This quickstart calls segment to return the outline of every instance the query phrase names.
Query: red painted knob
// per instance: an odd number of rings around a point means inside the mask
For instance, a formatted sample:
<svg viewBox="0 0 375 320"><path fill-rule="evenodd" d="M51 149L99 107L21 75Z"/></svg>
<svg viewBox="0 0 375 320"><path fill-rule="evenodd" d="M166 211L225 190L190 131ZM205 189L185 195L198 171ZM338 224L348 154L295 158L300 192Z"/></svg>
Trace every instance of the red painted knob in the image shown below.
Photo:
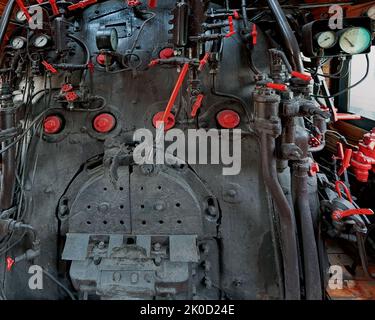
<svg viewBox="0 0 375 320"><path fill-rule="evenodd" d="M217 116L217 120L219 124L222 128L229 129L233 129L239 126L241 119L238 113L232 110L224 110L220 112L219 112Z"/></svg>
<svg viewBox="0 0 375 320"><path fill-rule="evenodd" d="M166 131L172 129L175 125L175 118L173 114L170 114L167 120L166 119L165 128ZM153 120L153 125L156 129L157 125L157 123L162 121L164 114L163 110L162 112L158 112L158 113L154 115Z"/></svg>
<svg viewBox="0 0 375 320"><path fill-rule="evenodd" d="M44 121L43 126L44 128L44 132L47 134L55 134L61 131L62 125L62 121L60 117L58 116L48 116Z"/></svg>
<svg viewBox="0 0 375 320"><path fill-rule="evenodd" d="M106 113L102 113L95 117L93 124L94 129L98 132L101 133L108 133L112 131L115 128L116 124L116 120L114 116L110 114Z"/></svg>

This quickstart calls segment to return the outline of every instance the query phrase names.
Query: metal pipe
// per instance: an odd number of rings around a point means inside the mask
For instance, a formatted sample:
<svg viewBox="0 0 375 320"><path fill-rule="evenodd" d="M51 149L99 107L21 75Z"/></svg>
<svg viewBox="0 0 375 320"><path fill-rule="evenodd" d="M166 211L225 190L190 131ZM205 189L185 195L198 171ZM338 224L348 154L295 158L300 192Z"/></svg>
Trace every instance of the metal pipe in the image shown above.
<svg viewBox="0 0 375 320"><path fill-rule="evenodd" d="M292 64L294 71L303 72L304 70L302 61L301 54L298 42L280 5L278 0L267 0L268 5L276 19L278 25L283 38L284 45L287 50L287 55L288 53L290 63Z"/></svg>
<svg viewBox="0 0 375 320"><path fill-rule="evenodd" d="M6 32L10 19L12 12L15 6L16 1L14 0L9 0L4 9L0 22L0 42L2 45Z"/></svg>
<svg viewBox="0 0 375 320"><path fill-rule="evenodd" d="M2 154L2 173L1 178L0 201L0 210L6 210L12 207L13 203L14 190L15 186L16 166L16 151L14 146ZM11 128L15 128L15 109L14 109L11 91L9 85L3 84L0 90L0 113L1 117L0 122L0 130L6 130ZM13 143L14 139L10 139L7 141L2 143L2 149Z"/></svg>
<svg viewBox="0 0 375 320"><path fill-rule="evenodd" d="M290 300L296 300L300 299L299 262L296 235L296 225L293 211L285 195L278 179L276 157L276 139L281 133L281 122L278 117L280 98L278 95L260 91L255 93L253 97L255 113L255 126L259 137L260 145L262 172L264 182L271 195L273 201L276 207L278 215L282 258L283 258L284 276L285 299Z"/></svg>
<svg viewBox="0 0 375 320"><path fill-rule="evenodd" d="M297 252L297 244L295 230L295 225L293 213L290 207L287 199L279 183L276 168L276 158L274 157L275 147L275 139L267 134L263 133L260 136L262 166L262 170L264 181L271 194L280 216L280 228L282 247L284 270L285 292L285 299L290 300L300 300L299 270Z"/></svg>
<svg viewBox="0 0 375 320"><path fill-rule="evenodd" d="M301 238L300 240L303 253L303 260L305 296L307 300L322 300L322 286L320 274L320 268L318 254L312 216L309 203L308 182L308 177L309 161L307 158L300 161L296 161L293 166L292 183L293 193L295 204L295 210L300 232Z"/></svg>

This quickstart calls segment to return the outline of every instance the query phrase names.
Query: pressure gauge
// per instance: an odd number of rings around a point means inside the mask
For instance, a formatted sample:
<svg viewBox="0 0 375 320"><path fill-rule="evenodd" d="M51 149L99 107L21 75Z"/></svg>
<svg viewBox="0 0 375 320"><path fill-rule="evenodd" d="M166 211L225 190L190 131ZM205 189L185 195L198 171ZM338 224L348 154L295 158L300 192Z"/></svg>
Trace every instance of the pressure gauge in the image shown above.
<svg viewBox="0 0 375 320"><path fill-rule="evenodd" d="M16 16L16 19L17 21L22 23L28 20L27 19L27 18L24 12L20 10L20 11L17 12L15 18Z"/></svg>
<svg viewBox="0 0 375 320"><path fill-rule="evenodd" d="M347 29L341 34L339 42L341 48L345 53L352 54L359 54L363 52L370 47L372 40L371 32L364 28L360 27L353 27Z"/></svg>
<svg viewBox="0 0 375 320"><path fill-rule="evenodd" d="M117 49L119 40L118 39L118 34L116 29L114 28L108 28L104 29L100 29L97 31L96 38L96 43L99 50L103 50L116 51Z"/></svg>
<svg viewBox="0 0 375 320"><path fill-rule="evenodd" d="M36 48L43 48L47 46L50 41L50 37L47 35L43 34L38 36L34 39L33 44Z"/></svg>
<svg viewBox="0 0 375 320"><path fill-rule="evenodd" d="M327 32L322 32L318 34L316 39L319 46L320 47L323 49L328 49L333 47L337 42L337 35L335 32L331 31L325 31Z"/></svg>
<svg viewBox="0 0 375 320"><path fill-rule="evenodd" d="M373 20L375 20L375 5L371 7L370 7L367 12L367 16Z"/></svg>
<svg viewBox="0 0 375 320"><path fill-rule="evenodd" d="M13 38L10 43L12 48L16 50L22 49L25 45L26 43L26 39L23 37L18 36L14 38Z"/></svg>

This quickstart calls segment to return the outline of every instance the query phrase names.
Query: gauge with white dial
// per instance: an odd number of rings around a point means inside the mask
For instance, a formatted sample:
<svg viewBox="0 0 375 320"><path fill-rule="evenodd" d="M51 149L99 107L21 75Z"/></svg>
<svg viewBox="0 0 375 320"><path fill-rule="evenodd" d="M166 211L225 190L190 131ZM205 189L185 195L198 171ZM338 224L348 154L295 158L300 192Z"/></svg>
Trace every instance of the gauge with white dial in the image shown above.
<svg viewBox="0 0 375 320"><path fill-rule="evenodd" d="M23 11L19 11L15 14L17 15L15 16L17 21L20 22L24 22L28 19L27 18L24 12Z"/></svg>
<svg viewBox="0 0 375 320"><path fill-rule="evenodd" d="M50 41L50 37L47 35L46 35L43 34L38 36L34 39L33 44L36 48L43 48L47 46Z"/></svg>
<svg viewBox="0 0 375 320"><path fill-rule="evenodd" d="M13 49L17 50L21 49L25 46L26 42L26 39L23 37L18 36L14 38L13 38L10 43Z"/></svg>
<svg viewBox="0 0 375 320"><path fill-rule="evenodd" d="M320 48L321 47L323 49L328 49L333 47L337 42L337 35L335 32L331 31L325 31L327 32L322 32L317 35L317 42Z"/></svg>
<svg viewBox="0 0 375 320"><path fill-rule="evenodd" d="M362 53L368 49L372 41L372 37L370 31L364 28L360 27L352 27L347 29L341 34L339 42L341 48L345 53L350 54L358 54Z"/></svg>
<svg viewBox="0 0 375 320"><path fill-rule="evenodd" d="M375 5L373 6L369 9L368 8L367 15L367 16L373 20L375 20Z"/></svg>

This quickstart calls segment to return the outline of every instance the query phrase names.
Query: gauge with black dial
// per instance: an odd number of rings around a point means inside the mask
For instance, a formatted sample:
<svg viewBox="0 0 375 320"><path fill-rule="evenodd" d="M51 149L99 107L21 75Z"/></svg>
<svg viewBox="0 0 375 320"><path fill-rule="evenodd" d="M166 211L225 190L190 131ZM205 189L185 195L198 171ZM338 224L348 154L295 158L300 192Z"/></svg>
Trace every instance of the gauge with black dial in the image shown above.
<svg viewBox="0 0 375 320"><path fill-rule="evenodd" d="M103 29L99 29L97 32L96 37L96 43L99 50L103 50L116 51L117 49L119 40L118 39L118 34L116 29L114 28L107 28Z"/></svg>
<svg viewBox="0 0 375 320"><path fill-rule="evenodd" d="M18 36L16 37L14 37L10 42L12 48L16 50L22 49L25 45L26 43L26 39L24 37Z"/></svg>
<svg viewBox="0 0 375 320"><path fill-rule="evenodd" d="M351 27L342 32L339 42L341 48L345 53L350 54L358 54L362 53L367 50L370 46L372 41L371 33L366 28L360 27Z"/></svg>
<svg viewBox="0 0 375 320"><path fill-rule="evenodd" d="M333 47L337 42L337 34L333 31L326 31L318 34L316 38L318 44L320 48L324 49L328 49Z"/></svg>

